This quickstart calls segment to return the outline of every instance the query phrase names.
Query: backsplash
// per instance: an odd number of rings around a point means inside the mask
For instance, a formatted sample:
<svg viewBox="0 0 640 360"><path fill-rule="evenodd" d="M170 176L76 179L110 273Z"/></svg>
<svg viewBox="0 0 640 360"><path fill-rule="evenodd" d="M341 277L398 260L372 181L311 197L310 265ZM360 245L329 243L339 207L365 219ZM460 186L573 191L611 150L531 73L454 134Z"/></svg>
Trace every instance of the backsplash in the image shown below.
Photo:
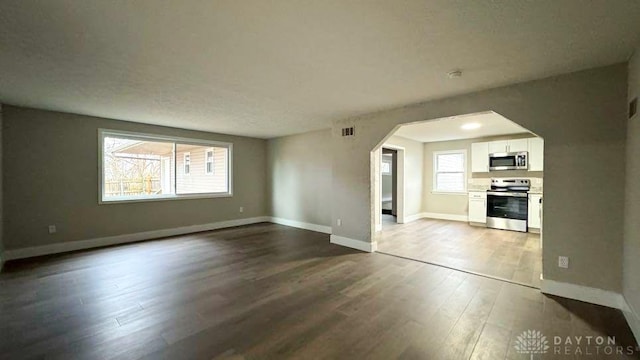
<svg viewBox="0 0 640 360"><path fill-rule="evenodd" d="M491 183L491 178L472 178L468 180L468 185L467 187L468 191L485 191L490 189ZM536 177L521 177L531 180L531 185L530 192L535 193L543 193L543 179Z"/></svg>

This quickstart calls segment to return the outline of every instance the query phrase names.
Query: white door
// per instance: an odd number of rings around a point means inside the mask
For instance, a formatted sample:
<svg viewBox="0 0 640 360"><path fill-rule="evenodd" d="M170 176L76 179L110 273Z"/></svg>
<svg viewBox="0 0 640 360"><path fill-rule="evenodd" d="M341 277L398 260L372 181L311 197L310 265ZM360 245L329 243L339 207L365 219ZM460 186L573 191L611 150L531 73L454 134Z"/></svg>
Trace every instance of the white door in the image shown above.
<svg viewBox="0 0 640 360"><path fill-rule="evenodd" d="M529 194L528 218L528 227L530 228L541 229L541 221L540 200L543 195L537 194Z"/></svg>
<svg viewBox="0 0 640 360"><path fill-rule="evenodd" d="M508 152L508 142L507 140L504 140L500 141L495 141L489 142L489 153L497 153Z"/></svg>
<svg viewBox="0 0 640 360"><path fill-rule="evenodd" d="M529 160L529 171L543 171L544 157L544 140L540 138L530 138L528 142Z"/></svg>
<svg viewBox="0 0 640 360"><path fill-rule="evenodd" d="M517 139L515 140L509 140L508 149L509 152L519 152L528 151L528 139Z"/></svg>
<svg viewBox="0 0 640 360"><path fill-rule="evenodd" d="M489 154L489 142L482 142L480 143L472 143L471 148L471 162L472 172L489 172L489 162L488 158Z"/></svg>
<svg viewBox="0 0 640 360"><path fill-rule="evenodd" d="M469 201L468 208L469 206L468 215L468 221L476 223L486 223L486 193L480 193L471 192L469 195Z"/></svg>

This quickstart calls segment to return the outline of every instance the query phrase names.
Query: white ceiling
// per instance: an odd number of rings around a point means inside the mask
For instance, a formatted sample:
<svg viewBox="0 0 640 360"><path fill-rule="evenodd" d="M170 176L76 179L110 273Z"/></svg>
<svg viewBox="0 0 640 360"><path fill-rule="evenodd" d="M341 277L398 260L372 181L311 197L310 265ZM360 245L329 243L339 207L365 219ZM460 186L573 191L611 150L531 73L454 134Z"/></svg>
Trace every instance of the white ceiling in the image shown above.
<svg viewBox="0 0 640 360"><path fill-rule="evenodd" d="M422 142L431 142L478 138L492 136L526 133L529 131L506 118L494 112L487 112L446 118L438 119L415 124L405 125L399 128L394 134L395 135ZM465 124L471 123L476 123L480 124L480 128L467 130L460 128Z"/></svg>
<svg viewBox="0 0 640 360"><path fill-rule="evenodd" d="M332 120L436 98L625 61L640 40L640 0L554 0L466 1L382 0L360 1L328 0L315 1L259 0L223 1L91 0L9 0L0 2L0 101L4 103L193 129L263 137L271 137L329 127ZM465 71L461 79L449 80L445 74L456 67Z"/></svg>

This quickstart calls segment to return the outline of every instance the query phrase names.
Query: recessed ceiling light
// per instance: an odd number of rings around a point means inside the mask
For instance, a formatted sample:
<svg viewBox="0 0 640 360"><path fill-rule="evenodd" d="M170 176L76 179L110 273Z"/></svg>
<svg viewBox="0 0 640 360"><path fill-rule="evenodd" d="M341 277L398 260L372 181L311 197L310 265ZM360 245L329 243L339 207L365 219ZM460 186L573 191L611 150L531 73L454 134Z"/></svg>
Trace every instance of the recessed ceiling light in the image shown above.
<svg viewBox="0 0 640 360"><path fill-rule="evenodd" d="M481 127L481 124L479 123L468 123L461 126L461 129L466 130L470 130L477 129Z"/></svg>

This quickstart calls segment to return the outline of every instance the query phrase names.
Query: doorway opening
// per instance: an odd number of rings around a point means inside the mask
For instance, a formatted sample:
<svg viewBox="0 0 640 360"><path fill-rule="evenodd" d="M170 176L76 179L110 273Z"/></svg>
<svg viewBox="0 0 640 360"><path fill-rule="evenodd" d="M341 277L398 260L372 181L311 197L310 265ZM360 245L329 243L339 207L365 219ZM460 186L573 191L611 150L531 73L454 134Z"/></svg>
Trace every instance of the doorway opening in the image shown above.
<svg viewBox="0 0 640 360"><path fill-rule="evenodd" d="M379 252L429 263L532 287L539 288L542 265L544 139L495 112L487 111L419 122L397 127L372 153L372 182L374 197L371 208L375 213L375 237Z"/></svg>

